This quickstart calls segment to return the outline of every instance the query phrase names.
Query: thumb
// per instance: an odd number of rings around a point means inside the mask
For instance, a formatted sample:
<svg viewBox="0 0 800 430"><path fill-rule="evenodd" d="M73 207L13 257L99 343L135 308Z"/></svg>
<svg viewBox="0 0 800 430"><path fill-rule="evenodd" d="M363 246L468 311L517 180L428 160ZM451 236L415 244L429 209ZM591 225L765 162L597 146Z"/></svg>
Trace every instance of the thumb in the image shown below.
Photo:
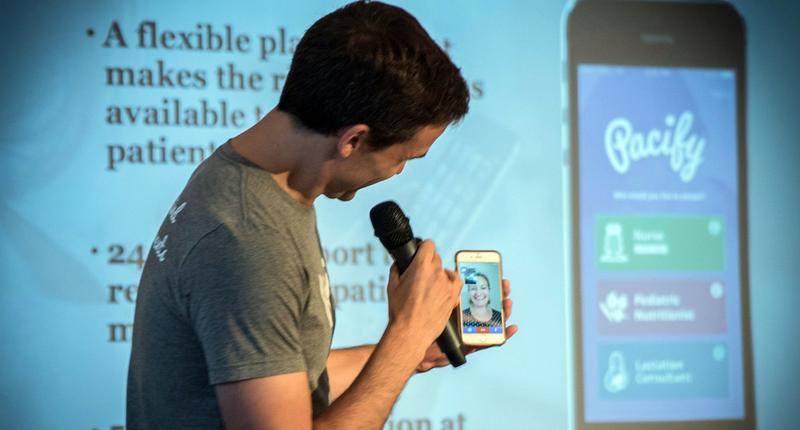
<svg viewBox="0 0 800 430"><path fill-rule="evenodd" d="M444 269L447 276L454 290L454 293L456 297L460 296L461 291L463 287L463 282L458 272L449 270L448 269Z"/></svg>
<svg viewBox="0 0 800 430"><path fill-rule="evenodd" d="M387 286L387 290L391 289L396 285L399 283L399 275L396 263L393 263L390 268L389 277Z"/></svg>

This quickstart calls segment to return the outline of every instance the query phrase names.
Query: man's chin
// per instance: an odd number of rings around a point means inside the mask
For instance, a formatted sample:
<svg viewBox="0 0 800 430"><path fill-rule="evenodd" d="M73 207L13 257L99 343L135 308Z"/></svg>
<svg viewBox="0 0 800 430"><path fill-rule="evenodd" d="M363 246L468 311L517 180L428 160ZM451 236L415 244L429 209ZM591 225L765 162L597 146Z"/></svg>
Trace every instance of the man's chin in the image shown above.
<svg viewBox="0 0 800 430"><path fill-rule="evenodd" d="M336 198L341 201L348 201L352 200L355 196L356 195L356 191L348 191L343 193L337 197Z"/></svg>
<svg viewBox="0 0 800 430"><path fill-rule="evenodd" d="M342 201L348 201L352 200L355 196L356 195L356 191L342 191L344 192L336 193L324 193L325 196L330 199L334 199Z"/></svg>

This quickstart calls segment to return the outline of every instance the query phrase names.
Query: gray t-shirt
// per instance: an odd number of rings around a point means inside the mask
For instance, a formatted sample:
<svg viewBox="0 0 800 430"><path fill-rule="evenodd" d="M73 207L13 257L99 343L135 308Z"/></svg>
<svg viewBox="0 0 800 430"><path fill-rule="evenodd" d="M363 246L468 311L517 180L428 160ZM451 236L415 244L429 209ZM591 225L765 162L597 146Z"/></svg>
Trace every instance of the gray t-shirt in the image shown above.
<svg viewBox="0 0 800 430"><path fill-rule="evenodd" d="M227 142L198 167L165 218L148 256L138 290L127 391L127 429L199 429L222 428L222 422L213 385L222 383L301 371L307 372L315 417L328 406L329 385L325 365L330 350L334 317L328 278L316 228L315 210L296 202L276 184L271 175L240 156Z"/></svg>

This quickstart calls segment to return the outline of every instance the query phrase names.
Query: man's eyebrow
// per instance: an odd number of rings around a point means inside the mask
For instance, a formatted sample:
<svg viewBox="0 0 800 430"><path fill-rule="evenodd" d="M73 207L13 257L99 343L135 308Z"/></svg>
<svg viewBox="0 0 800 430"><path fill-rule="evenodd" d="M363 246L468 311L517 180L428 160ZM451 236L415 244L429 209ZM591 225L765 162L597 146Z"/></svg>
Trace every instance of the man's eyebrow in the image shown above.
<svg viewBox="0 0 800 430"><path fill-rule="evenodd" d="M425 157L427 154L427 150L426 152L420 155L409 158L408 160L419 159Z"/></svg>

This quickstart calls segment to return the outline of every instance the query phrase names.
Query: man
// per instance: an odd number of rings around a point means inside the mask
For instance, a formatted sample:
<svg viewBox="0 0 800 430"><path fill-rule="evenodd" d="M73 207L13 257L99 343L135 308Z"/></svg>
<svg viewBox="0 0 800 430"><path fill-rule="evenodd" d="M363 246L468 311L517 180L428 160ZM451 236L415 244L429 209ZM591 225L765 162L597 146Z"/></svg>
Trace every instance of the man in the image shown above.
<svg viewBox="0 0 800 430"><path fill-rule="evenodd" d="M400 173L408 160L422 157L449 124L467 113L468 91L458 70L413 17L398 7L357 1L318 20L299 42L278 106L254 126L228 142L198 167L161 226L145 267L138 292L128 385L127 428L218 428L241 429L380 428L410 375L448 363L435 344L457 302L462 283L457 274L444 268L432 242L423 241L409 269L400 277L393 268L388 282L389 322L377 345L330 351L334 318L327 275L318 239L313 201L320 195L343 200L352 199L357 190Z"/></svg>

